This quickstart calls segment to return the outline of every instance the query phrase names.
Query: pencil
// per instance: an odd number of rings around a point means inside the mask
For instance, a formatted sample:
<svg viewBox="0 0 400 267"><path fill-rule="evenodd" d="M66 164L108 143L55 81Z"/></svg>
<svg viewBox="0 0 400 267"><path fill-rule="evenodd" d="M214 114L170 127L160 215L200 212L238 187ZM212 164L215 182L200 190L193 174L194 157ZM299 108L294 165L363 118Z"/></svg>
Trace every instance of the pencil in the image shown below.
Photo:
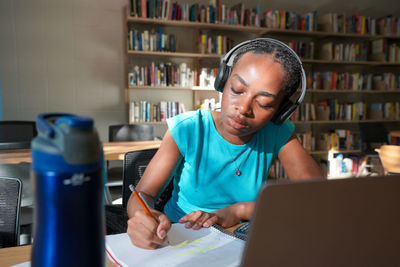
<svg viewBox="0 0 400 267"><path fill-rule="evenodd" d="M138 193L135 189L135 188L132 184L128 186L130 187L129 188L132 192L136 198L139 202L142 207L145 211L147 215L152 217L157 221L158 221L156 217L151 213L146 203Z"/></svg>

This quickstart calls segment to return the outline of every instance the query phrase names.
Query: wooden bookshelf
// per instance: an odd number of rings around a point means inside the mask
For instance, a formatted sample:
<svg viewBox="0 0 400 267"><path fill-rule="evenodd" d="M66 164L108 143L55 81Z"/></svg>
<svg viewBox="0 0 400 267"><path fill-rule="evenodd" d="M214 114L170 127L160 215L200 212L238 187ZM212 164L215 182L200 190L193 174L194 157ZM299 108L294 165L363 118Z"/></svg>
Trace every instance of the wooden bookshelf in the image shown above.
<svg viewBox="0 0 400 267"><path fill-rule="evenodd" d="M152 18L140 18L128 16L126 20L128 27L133 27L137 25L145 25L151 27L163 27L184 28L188 30L193 30L199 37L202 30L211 30L216 34L244 33L254 35L254 37L266 37L280 39L285 41L289 39L296 40L304 38L315 42L315 58L323 40L327 39L344 43L348 41L353 42L367 42L378 39L385 38L396 42L400 40L400 36L341 33L317 31L311 31L280 29L252 26L233 25L171 20ZM343 70L347 68L352 69L343 72L377 73L386 72L400 73L400 62L393 63L384 61L353 61L331 60L302 58L302 61L307 71L318 72ZM323 98L348 98L349 102L363 102L369 104L376 98L383 99L387 102L399 102L397 94L400 94L400 89L380 90L351 90L307 89L307 101L315 102ZM170 58L178 58L182 61L191 61L198 70L208 61L217 63L223 55L198 53L197 40L189 40L193 45L191 51L166 52L126 50L128 57L157 58L165 62ZM358 124L383 123L397 129L399 121L395 120L330 120L296 121L292 122L297 126L311 132L315 138L321 133L319 128L342 129L352 129L357 128ZM193 106L200 97L202 92L207 99L211 94L218 94L213 88L186 87L174 86L152 86L126 85L128 100L130 91L151 90L177 90L193 92ZM361 153L362 150L340 150L334 153L355 154ZM310 151L310 154L317 156L326 155L328 151L324 150ZM134 122L142 124L166 125L166 122ZM187 110L194 109L194 107L186 107Z"/></svg>

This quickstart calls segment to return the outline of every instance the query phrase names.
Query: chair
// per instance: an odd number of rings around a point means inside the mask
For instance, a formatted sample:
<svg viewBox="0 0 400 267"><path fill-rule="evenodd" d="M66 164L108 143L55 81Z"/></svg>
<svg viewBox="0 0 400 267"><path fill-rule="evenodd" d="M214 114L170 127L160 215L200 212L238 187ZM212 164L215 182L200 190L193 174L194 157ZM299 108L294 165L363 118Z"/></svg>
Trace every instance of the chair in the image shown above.
<svg viewBox="0 0 400 267"><path fill-rule="evenodd" d="M109 142L135 141L141 141L154 140L154 125L136 124L123 124L119 125L109 125ZM107 177L106 191L107 199L111 199L110 187L122 186L122 166L117 166L109 167L109 162L107 162Z"/></svg>
<svg viewBox="0 0 400 267"><path fill-rule="evenodd" d="M30 148L30 144L32 139L37 135L36 124L34 121L0 121L0 150L15 149L21 149Z"/></svg>
<svg viewBox="0 0 400 267"><path fill-rule="evenodd" d="M106 205L106 228L107 234L114 234L126 232L128 216L126 210L127 205L131 192L129 188L129 184L137 185L151 159L157 151L157 149L146 149L148 150L134 151L127 152L124 157L123 166L123 174L122 205ZM164 206L171 196L173 185L171 180L163 191L155 201L155 209L162 211Z"/></svg>
<svg viewBox="0 0 400 267"><path fill-rule="evenodd" d="M139 141L154 140L154 125L138 124L127 124L123 125L110 125L109 128L109 140L110 142L117 141Z"/></svg>
<svg viewBox="0 0 400 267"><path fill-rule="evenodd" d="M21 199L22 183L19 179L15 178L4 177L0 177L0 243L0 248L15 246L19 245L19 223L20 205Z"/></svg>
<svg viewBox="0 0 400 267"><path fill-rule="evenodd" d="M148 150L135 151L131 151L126 153L124 157L123 166L123 184L122 205L126 208L131 192L128 185L132 184L136 186L140 180L147 166L157 151L157 149L146 149ZM169 199L171 195L173 186L171 181L168 185L155 201L154 205L156 210L162 211L165 204Z"/></svg>

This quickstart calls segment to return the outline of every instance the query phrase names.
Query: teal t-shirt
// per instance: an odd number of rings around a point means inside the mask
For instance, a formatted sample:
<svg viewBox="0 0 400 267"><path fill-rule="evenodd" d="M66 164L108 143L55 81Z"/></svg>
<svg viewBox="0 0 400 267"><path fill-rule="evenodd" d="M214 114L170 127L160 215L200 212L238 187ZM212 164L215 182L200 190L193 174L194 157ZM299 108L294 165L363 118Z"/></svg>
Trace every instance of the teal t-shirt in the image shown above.
<svg viewBox="0 0 400 267"><path fill-rule="evenodd" d="M239 202L254 201L261 186L268 176L270 166L275 159L294 131L294 124L288 121L279 126L270 122L257 132L249 142L243 145L231 144L220 135L215 127L211 112L207 110L198 110L184 113L167 120L168 127L179 149L182 156L172 175L174 187L171 198L164 207L164 212L172 222L177 222L182 216L193 211L200 210L211 212ZM239 168L242 175L238 176L235 173L236 168L233 158Z"/></svg>

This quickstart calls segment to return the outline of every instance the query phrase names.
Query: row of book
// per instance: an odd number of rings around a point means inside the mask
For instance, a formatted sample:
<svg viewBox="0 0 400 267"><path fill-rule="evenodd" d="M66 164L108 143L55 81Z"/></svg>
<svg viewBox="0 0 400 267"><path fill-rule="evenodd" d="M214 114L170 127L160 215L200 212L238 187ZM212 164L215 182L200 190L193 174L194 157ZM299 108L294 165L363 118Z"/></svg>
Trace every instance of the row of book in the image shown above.
<svg viewBox="0 0 400 267"><path fill-rule="evenodd" d="M297 30L316 31L318 28L323 31L343 33L368 34L400 35L400 18L395 16L390 15L379 18L375 18L358 14L348 15L341 13L329 13L319 16L316 10L302 15L290 11L269 9L262 13L259 4L252 8L245 8L244 1L229 7L220 0L214 0L207 4L201 4L197 3L191 4L186 3L180 4L171 0L130 0L130 15L134 17L189 21L226 24L261 26L272 28Z"/></svg>
<svg viewBox="0 0 400 267"><path fill-rule="evenodd" d="M295 112L291 116L291 121L311 121L320 120L324 121L329 120L344 120L348 121L357 120L373 119L378 120L400 120L400 107L399 102L373 103L368 104L363 102L347 103L338 103L338 99L327 99L329 100L320 101L316 103L302 103Z"/></svg>
<svg viewBox="0 0 400 267"><path fill-rule="evenodd" d="M326 133L322 133L319 135L318 142L317 146L319 150L325 150L329 151L332 150L336 151L343 150L361 150L362 146L362 140L360 132L353 132L349 130L345 129L336 129Z"/></svg>
<svg viewBox="0 0 400 267"><path fill-rule="evenodd" d="M371 73L361 73L339 72L311 72L307 74L307 88L314 89L339 90L387 90L400 89L400 74L390 73L373 74Z"/></svg>
<svg viewBox="0 0 400 267"><path fill-rule="evenodd" d="M186 63L177 64L169 63L162 63L156 64L153 62L148 66L130 66L130 69L128 73L128 79L129 85L136 86L170 86L191 87L197 84L197 71L189 68Z"/></svg>
<svg viewBox="0 0 400 267"><path fill-rule="evenodd" d="M167 101L162 101L156 104L145 101L131 101L129 108L129 123L142 122L157 122L166 121L166 119L172 117L181 113L185 112L185 108L183 103L179 102Z"/></svg>
<svg viewBox="0 0 400 267"><path fill-rule="evenodd" d="M153 18L199 22L212 23L218 23L240 25L247 25L260 26L260 5L257 5L256 8L245 8L244 3L239 3L234 5L229 8L219 0L212 1L208 4L201 4L197 3L191 4L186 3L180 4L171 0L131 0L130 9L130 15L134 17L147 18Z"/></svg>
<svg viewBox="0 0 400 267"><path fill-rule="evenodd" d="M302 103L294 113L292 114L291 119L293 121L312 121L319 120L323 121L330 120L362 120L366 119L366 110L365 103L361 102L351 103L338 103L336 99L328 99L330 100L320 101L316 103Z"/></svg>
<svg viewBox="0 0 400 267"><path fill-rule="evenodd" d="M216 36L210 36L204 33L199 36L199 47L200 53L205 54L216 54L221 55L226 54L232 47L233 49L233 39L227 36L218 35Z"/></svg>
<svg viewBox="0 0 400 267"><path fill-rule="evenodd" d="M278 29L302 30L309 31L316 31L318 22L317 11L309 12L303 15L300 15L294 12L281 10L268 10L263 13L262 25L265 26L263 27Z"/></svg>
<svg viewBox="0 0 400 267"><path fill-rule="evenodd" d="M400 35L400 17L397 17L390 15L378 19L377 21L377 25L378 33L384 35Z"/></svg>
<svg viewBox="0 0 400 267"><path fill-rule="evenodd" d="M311 121L315 118L318 120L363 120L367 119L380 120L400 120L400 107L399 102L376 103L370 103L368 104L364 102L346 103L338 103L338 99L329 99L324 101L320 101L315 104L311 103L311 116ZM315 108L315 117L312 113Z"/></svg>
<svg viewBox="0 0 400 267"><path fill-rule="evenodd" d="M382 39L373 40L371 43L371 58L374 60L381 61L385 61L395 63L399 63L400 61L400 44L398 43L388 43L387 39L380 38Z"/></svg>
<svg viewBox="0 0 400 267"><path fill-rule="evenodd" d="M144 30L143 32L139 32L135 29L130 29L128 35L128 47L130 50L149 51L163 51L176 52L176 38L174 34L166 34L162 32L162 28L160 26L156 32L153 30L149 32L148 30Z"/></svg>
<svg viewBox="0 0 400 267"><path fill-rule="evenodd" d="M327 133L320 133L318 137L317 144L315 138L311 132L302 132L296 134L299 141L302 145L307 151L312 151L316 150L327 151L333 150L337 151L342 150L361 150L362 144L360 134L359 132L353 132L349 130L345 129L337 129L331 131Z"/></svg>
<svg viewBox="0 0 400 267"><path fill-rule="evenodd" d="M356 14L348 16L342 13L328 13L321 16L319 21L320 25L320 30L328 32L344 33L361 34L367 34L376 35L376 26L377 22L375 18L372 18L368 16L364 16L359 14Z"/></svg>
<svg viewBox="0 0 400 267"><path fill-rule="evenodd" d="M339 43L327 42L323 44L322 43L321 59L329 60L348 61L367 61L368 57L369 45L365 43Z"/></svg>
<svg viewBox="0 0 400 267"><path fill-rule="evenodd" d="M390 45L388 50L387 57L386 61L393 63L400 63L400 44L398 44L394 43Z"/></svg>
<svg viewBox="0 0 400 267"><path fill-rule="evenodd" d="M294 41L289 41L291 42L286 42L286 43L289 47L293 49L300 58L307 59L313 59L314 57L314 42Z"/></svg>

